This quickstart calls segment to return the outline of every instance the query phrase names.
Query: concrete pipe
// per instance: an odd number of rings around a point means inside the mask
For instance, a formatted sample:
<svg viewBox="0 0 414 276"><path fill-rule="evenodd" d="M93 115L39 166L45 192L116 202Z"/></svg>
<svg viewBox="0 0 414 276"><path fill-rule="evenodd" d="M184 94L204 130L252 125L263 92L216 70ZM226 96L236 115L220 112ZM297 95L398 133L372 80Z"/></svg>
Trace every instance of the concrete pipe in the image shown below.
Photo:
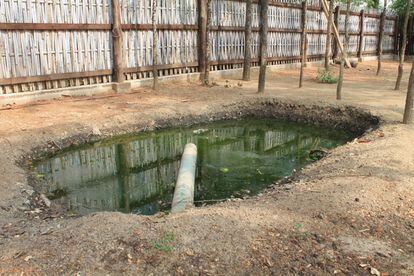
<svg viewBox="0 0 414 276"><path fill-rule="evenodd" d="M189 143L185 147L182 157L179 171L175 188L173 200L172 205L172 213L177 213L182 212L186 209L193 206L194 202L194 196L195 176L197 156L197 148L195 144Z"/></svg>

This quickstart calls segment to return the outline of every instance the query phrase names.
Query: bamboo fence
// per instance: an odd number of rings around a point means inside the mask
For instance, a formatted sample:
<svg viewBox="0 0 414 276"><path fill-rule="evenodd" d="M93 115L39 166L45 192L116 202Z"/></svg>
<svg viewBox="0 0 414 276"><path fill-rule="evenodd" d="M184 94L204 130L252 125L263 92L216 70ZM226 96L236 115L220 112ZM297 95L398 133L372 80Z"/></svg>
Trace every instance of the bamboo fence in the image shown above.
<svg viewBox="0 0 414 276"><path fill-rule="evenodd" d="M87 85L112 82L115 69L119 69L114 64L114 38L117 34L113 30L114 14L111 0L0 0L0 94L7 94ZM201 27L200 22L199 5L208 1L196 0L157 0L158 71L159 76L174 75L199 72L201 64L200 39ZM151 78L153 69L152 46L154 35L152 29L152 0L119 0L120 19L122 32L122 46L120 50L125 60L122 70L126 80ZM222 70L239 68L243 66L244 50L244 34L246 6L244 0L211 0L211 27L208 33L211 46L211 60L209 64L211 70ZM300 0L270 0L269 13L269 64L291 63L300 61L301 23L302 8ZM366 10L363 18L360 10L353 10L351 14L350 27L351 36L350 47L351 54L356 55L360 46L364 55L376 55L380 21L380 11ZM322 59L325 49L327 21L319 6L319 0L310 0L307 13L308 39L307 57L309 61ZM384 52L396 52L396 16L388 15L385 23ZM258 65L259 33L259 5L254 0L253 9L253 37L251 45L253 66ZM340 31L342 34L345 16L343 6L338 19ZM362 18L364 26L363 35L360 29Z"/></svg>

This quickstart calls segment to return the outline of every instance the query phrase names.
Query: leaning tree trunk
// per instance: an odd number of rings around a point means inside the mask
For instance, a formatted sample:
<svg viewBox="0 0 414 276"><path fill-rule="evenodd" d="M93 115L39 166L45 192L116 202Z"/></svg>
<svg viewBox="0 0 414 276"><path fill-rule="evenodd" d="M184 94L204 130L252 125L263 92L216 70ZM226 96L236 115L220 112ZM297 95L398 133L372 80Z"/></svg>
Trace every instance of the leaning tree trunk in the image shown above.
<svg viewBox="0 0 414 276"><path fill-rule="evenodd" d="M325 70L328 71L329 71L330 67L331 47L332 30L333 20L334 0L330 0L329 7L329 12L327 28L326 44L325 53Z"/></svg>
<svg viewBox="0 0 414 276"><path fill-rule="evenodd" d="M349 23L351 0L348 0L347 3L346 15L345 20L345 39L343 47L343 51L341 55L341 60L340 69L337 88L337 100L341 100L342 98L342 89L344 76L345 64L345 58L346 60L348 54L349 34Z"/></svg>
<svg viewBox="0 0 414 276"><path fill-rule="evenodd" d="M246 13L245 34L245 43L244 45L245 49L244 53L245 55L244 59L243 76L243 80L245 81L249 81L250 79L251 57L251 52L252 30L252 0L246 0Z"/></svg>
<svg viewBox="0 0 414 276"><path fill-rule="evenodd" d="M157 18L156 19L157 11L157 0L153 0L152 20L153 34L153 45L152 49L153 53L153 88L154 90L158 90L158 71L157 67L158 59L158 43L157 26L157 22L156 24Z"/></svg>
<svg viewBox="0 0 414 276"><path fill-rule="evenodd" d="M404 124L408 124L411 123L412 119L413 106L414 90L414 60L413 62L411 72L409 80L408 88L407 93L406 102L404 114L403 121Z"/></svg>
<svg viewBox="0 0 414 276"><path fill-rule="evenodd" d="M399 54L399 61L398 74L395 87L395 90L399 90L403 74L403 69L405 57L405 53L407 44L407 34L408 22L410 14L411 4L412 0L407 0L405 15L403 21L402 39L402 43ZM394 38L397 39L397 38L398 37Z"/></svg>
<svg viewBox="0 0 414 276"><path fill-rule="evenodd" d="M264 93L265 88L265 84L267 64L267 54L268 42L267 38L268 32L268 0L260 0L260 13L261 17L260 26L260 59L259 57L260 63L260 71L259 75L258 92L260 93Z"/></svg>
<svg viewBox="0 0 414 276"><path fill-rule="evenodd" d="M384 31L386 16L387 0L384 0L384 8L382 14L381 12L380 31L379 35L378 54L378 62L377 73L375 74L379 75L381 71L382 63L383 44L384 32Z"/></svg>

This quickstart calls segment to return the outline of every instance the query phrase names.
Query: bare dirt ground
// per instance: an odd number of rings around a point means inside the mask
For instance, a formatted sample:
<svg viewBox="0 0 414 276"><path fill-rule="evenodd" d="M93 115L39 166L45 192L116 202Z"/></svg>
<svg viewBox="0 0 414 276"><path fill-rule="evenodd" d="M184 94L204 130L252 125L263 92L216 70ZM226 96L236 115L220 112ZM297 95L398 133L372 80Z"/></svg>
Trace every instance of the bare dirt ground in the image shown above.
<svg viewBox="0 0 414 276"><path fill-rule="evenodd" d="M414 275L414 127L400 124L406 91L393 91L397 63L386 61L381 77L375 77L376 62L367 62L354 69L347 69L342 103L335 102L335 85L318 84L315 80L316 68L308 68L306 74L306 88L297 89L298 70L293 70L268 73L267 92L262 96L256 95L256 80L239 84L239 80L217 80L218 86L208 88L192 84L174 84L165 86L158 92L142 89L127 95L111 95L88 98L70 98L0 111L0 274L101 274L105 273L148 274L331 274ZM223 203L191 210L181 214L148 217L113 213L99 213L83 217L64 218L55 210L35 205L37 196L28 184L27 172L16 164L23 157L32 154L34 148L52 150L66 145L76 137L99 137L154 128L170 118L179 119L225 112L236 105L248 104L256 99L270 99L304 105L336 106L349 105L368 110L382 119L380 126L363 137L334 150L325 158L301 171L291 182L269 188L263 195L240 201ZM408 73L402 87L406 88Z"/></svg>

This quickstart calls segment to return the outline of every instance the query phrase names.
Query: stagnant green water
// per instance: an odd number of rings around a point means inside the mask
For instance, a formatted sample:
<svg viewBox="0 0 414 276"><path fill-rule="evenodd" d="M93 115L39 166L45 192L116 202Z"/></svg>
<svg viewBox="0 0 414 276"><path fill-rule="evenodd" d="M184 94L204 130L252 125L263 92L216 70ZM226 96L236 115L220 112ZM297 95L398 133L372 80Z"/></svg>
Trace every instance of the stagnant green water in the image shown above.
<svg viewBox="0 0 414 276"><path fill-rule="evenodd" d="M298 169L313 161L309 156L310 149L329 149L345 143L352 138L351 134L342 131L294 123L282 122L270 119L244 119L214 123L187 128L178 128L141 134L104 141L70 150L38 163L35 168L37 176L45 181L44 191L51 200L72 212L83 214L100 211L114 211L129 212L149 215L161 210L169 210L182 152L186 143L193 142L198 148L195 201L199 204L215 200L256 194L275 181L291 174L294 169Z"/></svg>

